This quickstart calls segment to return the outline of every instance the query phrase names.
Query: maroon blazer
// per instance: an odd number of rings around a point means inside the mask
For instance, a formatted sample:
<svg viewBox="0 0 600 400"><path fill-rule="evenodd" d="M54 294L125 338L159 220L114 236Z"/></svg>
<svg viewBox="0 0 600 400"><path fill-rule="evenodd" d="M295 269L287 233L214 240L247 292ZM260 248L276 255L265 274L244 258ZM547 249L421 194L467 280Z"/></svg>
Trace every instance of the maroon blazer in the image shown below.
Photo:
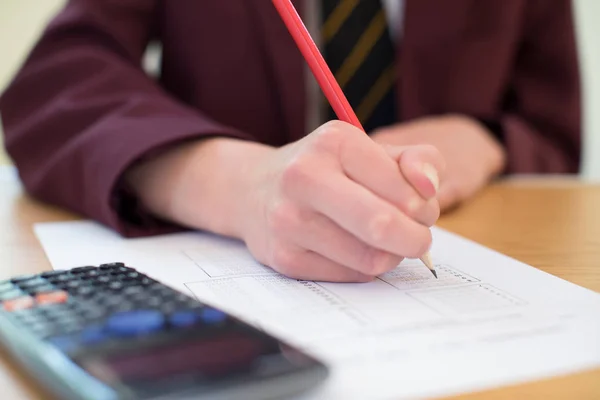
<svg viewBox="0 0 600 400"><path fill-rule="evenodd" d="M304 61L270 0L159 1L155 0L71 0L51 23L0 100L0 109L5 130L7 150L17 166L26 189L38 198L95 219L130 237L176 229L148 215L120 180L125 168L171 144L215 134L254 140L278 146L305 136L305 112ZM404 34L398 46L400 83L399 92L401 121L440 113L464 113L498 127L508 153L508 173L577 172L580 160L580 96L578 66L571 8L569 0L406 0ZM150 40L161 40L163 47L162 73L157 82L145 74L139 62ZM306 0L295 0L300 13Z"/></svg>

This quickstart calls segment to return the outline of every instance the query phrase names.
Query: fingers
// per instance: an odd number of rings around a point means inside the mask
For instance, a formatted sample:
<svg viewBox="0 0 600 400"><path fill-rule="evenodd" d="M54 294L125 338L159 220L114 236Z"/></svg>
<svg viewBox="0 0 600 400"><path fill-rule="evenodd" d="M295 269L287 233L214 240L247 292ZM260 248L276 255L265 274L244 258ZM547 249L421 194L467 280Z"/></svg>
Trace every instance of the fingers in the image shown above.
<svg viewBox="0 0 600 400"><path fill-rule="evenodd" d="M429 199L434 198L439 190L441 174L444 170L443 160L438 150L432 146L413 146L404 150L399 157L399 165L403 175L416 191L425 199Z"/></svg>
<svg viewBox="0 0 600 400"><path fill-rule="evenodd" d="M314 178L309 186L294 193L299 200L315 210L327 216L338 225L368 245L398 255L406 257L420 257L431 244L431 234L427 226L422 225L399 210L393 205L382 199L364 187L334 172L328 172Z"/></svg>
<svg viewBox="0 0 600 400"><path fill-rule="evenodd" d="M312 280L334 282L368 282L373 280L373 276L366 275L354 270L345 267L316 253L298 248L281 246L277 246L275 251L271 265L273 269L293 279L306 280Z"/></svg>
<svg viewBox="0 0 600 400"><path fill-rule="evenodd" d="M342 142L340 150L340 161L345 174L352 180L368 189L381 198L387 200L413 219L422 224L430 226L439 218L439 209L435 201L427 201L435 197L439 183L438 171L442 165L441 157L435 148L428 146L420 146L413 148L392 148L387 151L382 147L363 134L362 137L350 137Z"/></svg>
<svg viewBox="0 0 600 400"><path fill-rule="evenodd" d="M299 247L316 253L336 263L367 275L376 276L393 269L402 261L402 257L394 254L377 249L364 243L340 227L324 215L308 211L298 211L292 207L287 207L274 230L281 240L288 240Z"/></svg>
<svg viewBox="0 0 600 400"><path fill-rule="evenodd" d="M434 146L428 145L400 146L396 146L383 144L382 147L389 156L397 162L404 176L418 193L425 199L429 199L435 196L438 190L445 171L445 162L440 152Z"/></svg>

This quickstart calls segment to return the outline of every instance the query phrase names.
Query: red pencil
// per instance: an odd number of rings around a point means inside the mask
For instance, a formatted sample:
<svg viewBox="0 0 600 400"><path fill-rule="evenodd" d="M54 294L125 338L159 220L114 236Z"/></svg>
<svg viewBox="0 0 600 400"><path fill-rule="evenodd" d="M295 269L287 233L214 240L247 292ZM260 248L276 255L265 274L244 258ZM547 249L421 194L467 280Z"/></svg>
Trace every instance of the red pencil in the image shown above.
<svg viewBox="0 0 600 400"><path fill-rule="evenodd" d="M334 111L340 120L351 124L364 131L363 127L345 96L337 81L328 66L290 0L272 0L274 4L307 63Z"/></svg>
<svg viewBox="0 0 600 400"><path fill-rule="evenodd" d="M363 127L346 98L338 83L317 47L292 3L291 0L272 0L273 3L302 54L339 120L349 123L364 131ZM437 276L428 251L420 259L428 268L437 279Z"/></svg>

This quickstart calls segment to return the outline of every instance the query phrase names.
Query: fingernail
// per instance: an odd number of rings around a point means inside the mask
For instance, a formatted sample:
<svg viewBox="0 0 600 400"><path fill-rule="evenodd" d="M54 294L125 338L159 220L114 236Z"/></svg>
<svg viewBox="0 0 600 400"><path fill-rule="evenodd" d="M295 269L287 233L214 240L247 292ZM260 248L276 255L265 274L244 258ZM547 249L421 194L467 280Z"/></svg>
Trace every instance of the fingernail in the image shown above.
<svg viewBox="0 0 600 400"><path fill-rule="evenodd" d="M421 169L423 173L429 180L432 184L435 189L436 193L439 189L439 178L437 170L430 164L426 163L422 165Z"/></svg>

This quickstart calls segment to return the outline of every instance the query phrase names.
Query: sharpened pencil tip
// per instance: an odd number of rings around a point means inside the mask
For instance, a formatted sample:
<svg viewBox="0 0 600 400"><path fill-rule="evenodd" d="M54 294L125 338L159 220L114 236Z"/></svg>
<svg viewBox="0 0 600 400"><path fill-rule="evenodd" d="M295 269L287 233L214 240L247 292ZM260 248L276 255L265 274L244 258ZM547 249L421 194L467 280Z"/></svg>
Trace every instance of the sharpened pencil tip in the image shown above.
<svg viewBox="0 0 600 400"><path fill-rule="evenodd" d="M431 271L434 267L433 266L433 263L429 254L430 253L425 253L420 259Z"/></svg>
<svg viewBox="0 0 600 400"><path fill-rule="evenodd" d="M420 259L428 268L436 278L437 280L437 274L434 268L433 261L432 263L431 257L429 253L425 253Z"/></svg>

